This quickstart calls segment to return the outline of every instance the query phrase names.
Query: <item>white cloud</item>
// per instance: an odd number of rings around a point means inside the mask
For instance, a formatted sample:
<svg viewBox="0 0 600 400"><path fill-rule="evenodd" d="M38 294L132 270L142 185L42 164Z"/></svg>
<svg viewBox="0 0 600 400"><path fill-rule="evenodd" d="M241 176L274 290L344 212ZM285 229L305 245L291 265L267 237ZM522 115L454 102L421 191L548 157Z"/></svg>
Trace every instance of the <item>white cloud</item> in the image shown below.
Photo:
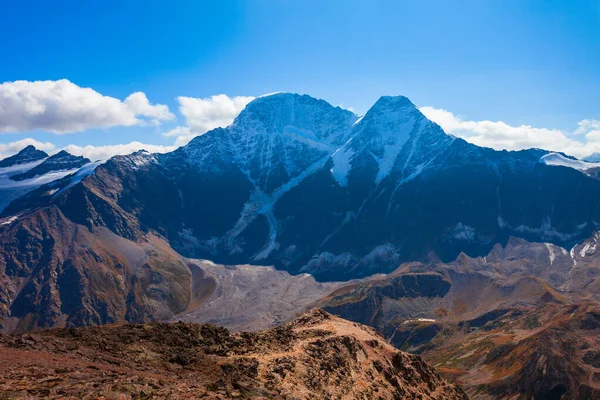
<svg viewBox="0 0 600 400"><path fill-rule="evenodd" d="M124 103L134 114L148 118L153 123L159 123L160 121L171 120L175 119L175 117L169 110L168 106L159 104L151 105L146 95L142 92L135 92L125 99Z"/></svg>
<svg viewBox="0 0 600 400"><path fill-rule="evenodd" d="M572 132L567 132L556 129L538 128L527 125L512 126L500 121L472 121L466 120L446 110L426 106L419 109L428 118L438 124L448 133L466 140L477 145L498 149L517 150L531 148L540 148L555 151L560 151L581 158L600 152L600 121L594 120L584 120L579 122L576 130Z"/></svg>
<svg viewBox="0 0 600 400"><path fill-rule="evenodd" d="M179 106L179 110L186 120L187 126L180 126L166 133L165 136L176 137L176 145L183 145L190 141L193 137L198 136L218 127L225 127L231 124L237 116L254 97L248 96L239 96L231 97L221 94L205 98L178 97Z"/></svg>
<svg viewBox="0 0 600 400"><path fill-rule="evenodd" d="M178 126L164 134L164 136L169 137L176 137L175 144L177 146L182 146L188 143L195 137L201 135L194 132L187 126Z"/></svg>
<svg viewBox="0 0 600 400"><path fill-rule="evenodd" d="M178 97L181 113L186 119L188 126L194 131L201 134L218 127L228 126L254 97L242 96L231 97L221 94L205 98Z"/></svg>
<svg viewBox="0 0 600 400"><path fill-rule="evenodd" d="M35 130L44 130L58 134L71 133L93 128L105 128L115 126L130 126L151 123L155 124L165 120L171 120L175 118L166 105L151 105L144 93L138 92L132 94L123 101L115 98L103 95L90 88L81 88L67 79L55 81L23 81L7 82L0 84L0 132L23 132Z"/></svg>
<svg viewBox="0 0 600 400"><path fill-rule="evenodd" d="M135 141L125 144L98 146L85 146L69 145L63 148L68 152L75 155L84 156L93 161L100 160L106 160L115 155L127 155L139 150L145 150L151 153L164 153L172 151L176 149L176 146L164 146L140 143L142 142Z"/></svg>
<svg viewBox="0 0 600 400"><path fill-rule="evenodd" d="M46 152L51 151L55 148L55 145L49 142L41 142L32 138L26 138L20 140L8 143L0 143L0 159L8 157L17 153L24 148L30 145L34 146L38 149Z"/></svg>

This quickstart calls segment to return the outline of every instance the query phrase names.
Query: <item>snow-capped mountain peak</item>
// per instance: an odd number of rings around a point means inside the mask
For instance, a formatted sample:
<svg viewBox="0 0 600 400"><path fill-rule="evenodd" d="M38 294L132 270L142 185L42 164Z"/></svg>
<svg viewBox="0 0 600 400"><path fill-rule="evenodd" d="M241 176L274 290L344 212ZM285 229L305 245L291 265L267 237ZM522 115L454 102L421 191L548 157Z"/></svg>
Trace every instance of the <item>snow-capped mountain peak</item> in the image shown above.
<svg viewBox="0 0 600 400"><path fill-rule="evenodd" d="M323 100L316 99L309 96L289 93L277 93L255 99L249 103L229 127L223 129L219 128L193 140L182 151L189 162L216 171L236 166L245 173L258 190L269 193L298 175L317 162L323 162L341 146L346 142L353 125L358 117L350 111L332 105Z"/></svg>
<svg viewBox="0 0 600 400"><path fill-rule="evenodd" d="M271 95L260 97L250 102L233 123L232 127L246 128L250 125L263 133L280 134L293 131L294 127L301 136L310 136L314 139L328 143L341 143L340 131L349 128L358 118L354 113L339 107L335 107L325 101L314 98L310 96L291 93L276 93Z"/></svg>
<svg viewBox="0 0 600 400"><path fill-rule="evenodd" d="M376 163L377 172L374 178L377 185L395 169L399 169L406 177L418 170L422 170L432 158L450 143L454 139L446 134L441 128L426 118L409 99L403 96L382 96L369 110L359 122L355 124L350 135L352 139L334 155L334 166L332 170L333 175L340 185L344 186L347 181L347 175L355 161L362 165Z"/></svg>
<svg viewBox="0 0 600 400"><path fill-rule="evenodd" d="M63 150L51 156L46 159L40 164L33 168L23 173L9 177L13 180L18 181L32 178L36 176L45 174L52 171L60 171L75 170L90 162L90 160L82 156L75 156Z"/></svg>
<svg viewBox="0 0 600 400"><path fill-rule="evenodd" d="M591 169L600 167L600 163L594 162L584 161L572 158L566 157L562 154L553 152L545 155L539 160L547 165L567 167L579 170L584 171Z"/></svg>
<svg viewBox="0 0 600 400"><path fill-rule="evenodd" d="M368 111L361 120L353 129L353 137L361 137L361 140L370 142L376 145L393 145L401 147L413 135L419 133L419 129L423 128L431 123L417 108L409 99L403 96L382 96Z"/></svg>
<svg viewBox="0 0 600 400"><path fill-rule="evenodd" d="M308 96L280 93L253 100L230 126L209 131L178 150L165 154L138 153L114 158L95 169L91 164L67 180L43 187L3 211L8 218L52 201L66 215L85 198L90 208L77 209L76 220L108 225L116 234L134 237L139 227L162 233L181 254L232 264L261 262L296 272L310 272L326 278L357 277L398 267L401 261L414 260L434 252L435 256L451 258L463 251L487 251L510 235L568 246L589 236L599 220L600 182L593 168L583 173L553 166L574 162L536 150L510 152L481 148L450 136L423 115L406 97L381 97L359 122L355 114ZM562 191L556 189L567 183L574 190Z"/></svg>
<svg viewBox="0 0 600 400"><path fill-rule="evenodd" d="M8 157L0 161L0 168L3 168L23 164L29 163L41 160L48 157L48 154L43 151L36 149L33 145L29 145L23 149L16 154L10 157Z"/></svg>

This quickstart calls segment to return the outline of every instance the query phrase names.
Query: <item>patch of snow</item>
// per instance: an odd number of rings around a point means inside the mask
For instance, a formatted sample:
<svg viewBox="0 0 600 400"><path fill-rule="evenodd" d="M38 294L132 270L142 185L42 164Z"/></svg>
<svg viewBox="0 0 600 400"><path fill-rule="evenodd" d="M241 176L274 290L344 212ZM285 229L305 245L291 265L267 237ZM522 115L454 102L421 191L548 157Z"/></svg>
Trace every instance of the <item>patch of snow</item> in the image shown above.
<svg viewBox="0 0 600 400"><path fill-rule="evenodd" d="M540 228L536 228L523 225L518 226L515 231L522 233L530 233L540 235L541 239L557 239L561 240L566 241L570 240L579 235L581 232L587 225L586 223L577 226L577 231L570 233L565 233L559 232L551 225L551 221L550 216L546 216L543 220Z"/></svg>
<svg viewBox="0 0 600 400"><path fill-rule="evenodd" d="M346 144L334 152L332 156L333 163L333 167L330 171L337 182L340 186L345 187L347 186L347 179L348 175L351 165L351 159L355 152L347 145L351 142L352 138L350 138L346 143Z"/></svg>
<svg viewBox="0 0 600 400"><path fill-rule="evenodd" d="M275 91L277 92L273 92L261 95L256 98L263 98L272 96L285 93L286 92L280 91Z"/></svg>
<svg viewBox="0 0 600 400"><path fill-rule="evenodd" d="M580 257L582 258L586 256L588 249L590 249L590 244L586 244L581 248L580 253Z"/></svg>
<svg viewBox="0 0 600 400"><path fill-rule="evenodd" d="M358 116L360 117L353 123L353 126L358 124L363 120L364 116L363 114L362 116Z"/></svg>
<svg viewBox="0 0 600 400"><path fill-rule="evenodd" d="M473 228L460 222L459 222L452 231L452 235L454 239L465 241L473 241L476 237L476 230Z"/></svg>
<svg viewBox="0 0 600 400"><path fill-rule="evenodd" d="M416 318L412 319L409 319L403 322L403 324L405 324L417 322L436 322L436 320L435 319L425 318Z"/></svg>
<svg viewBox="0 0 600 400"><path fill-rule="evenodd" d="M384 153L382 157L378 160L379 169L375 181L378 185L385 177L389 175L394 165L396 159L398 155L401 151L403 147L403 143L399 145L397 144L388 145L384 145Z"/></svg>
<svg viewBox="0 0 600 400"><path fill-rule="evenodd" d="M64 177L77 171L79 169L70 169L68 170L64 170L54 171L28 179L20 181L15 181L11 180L8 176L4 175L5 176L0 175L0 189L7 189L29 187L36 187L53 181Z"/></svg>
<svg viewBox="0 0 600 400"><path fill-rule="evenodd" d="M588 169L600 167L600 163L589 162L573 159L568 158L558 153L550 153L543 156L540 161L547 165L554 166L560 166L567 167L579 170L584 171Z"/></svg>
<svg viewBox="0 0 600 400"><path fill-rule="evenodd" d="M18 216L13 216L0 220L0 226L8 225L17 220L18 218Z"/></svg>
<svg viewBox="0 0 600 400"><path fill-rule="evenodd" d="M594 254L596 250L598 243L599 238L600 240L600 234L597 232L595 232L588 242L584 244L582 248L579 251L580 258L583 258L590 255Z"/></svg>
<svg viewBox="0 0 600 400"><path fill-rule="evenodd" d="M156 163L157 159L155 155L148 152L144 150L139 151L131 154L125 157L130 161L132 170L137 170L145 166Z"/></svg>
<svg viewBox="0 0 600 400"><path fill-rule="evenodd" d="M508 226L508 225L504 219L499 215L497 218L497 223L500 228L503 228Z"/></svg>
<svg viewBox="0 0 600 400"><path fill-rule="evenodd" d="M334 147L321 140L311 131L302 129L292 126L284 127L282 135L287 136L297 142L305 144L313 148L323 151L331 152L335 149Z"/></svg>
<svg viewBox="0 0 600 400"><path fill-rule="evenodd" d="M252 222L257 215L264 215L269 226L269 242L252 258L255 260L260 260L268 257L271 252L277 249L279 245L276 241L278 234L278 223L273 212L273 207L280 197L299 184L306 178L322 168L330 157L326 156L311 165L305 170L281 186L273 193L269 195L260 190L257 183L247 173L247 175L255 187L255 191L248 202L245 205L241 215L236 224L228 233L227 236L230 240L234 239Z"/></svg>
<svg viewBox="0 0 600 400"><path fill-rule="evenodd" d="M552 248L552 244L548 243L544 243L544 244L548 251L549 255L550 266L551 265L552 265L555 259L555 255Z"/></svg>
<svg viewBox="0 0 600 400"><path fill-rule="evenodd" d="M96 167L105 161L97 161L95 162L89 163L76 170L70 180L69 184L54 194L55 198L67 190L71 188L81 181L86 177L90 175L95 171Z"/></svg>
<svg viewBox="0 0 600 400"><path fill-rule="evenodd" d="M19 164L12 166L8 167L0 168L0 176L8 176L15 175L19 173L25 172L39 165L44 162L48 158L44 158L39 160L27 163Z"/></svg>

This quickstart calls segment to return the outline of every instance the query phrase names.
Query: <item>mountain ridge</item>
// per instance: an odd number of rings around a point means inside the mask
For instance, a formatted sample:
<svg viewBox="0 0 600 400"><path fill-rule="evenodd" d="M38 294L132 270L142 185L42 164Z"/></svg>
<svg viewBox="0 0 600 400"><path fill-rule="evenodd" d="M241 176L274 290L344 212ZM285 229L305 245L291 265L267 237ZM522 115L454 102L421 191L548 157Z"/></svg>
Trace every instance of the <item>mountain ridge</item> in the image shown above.
<svg viewBox="0 0 600 400"><path fill-rule="evenodd" d="M230 127L214 129L169 154L153 154L143 151L111 158L103 164L90 163L71 174L33 190L9 205L0 216L0 327L5 333L126 322L176 321L213 322L235 330L268 328L289 321L294 313L317 304L348 319L373 326L398 347L421 354L451 380L464 380L466 390L476 398L519 396L594 395L600 387L596 372L598 312L592 304L600 298L598 256L600 209L600 175L596 166L562 154L535 148L509 152L480 147L446 134L438 125L426 119L406 97L382 97L363 118L307 96L283 94L256 100ZM544 341L561 337L555 346L544 348Z"/></svg>
<svg viewBox="0 0 600 400"><path fill-rule="evenodd" d="M460 388L441 379L435 370L416 356L396 351L370 328L348 322L319 310L311 310L284 326L260 332L232 334L225 329L214 326L184 323L139 325L112 325L101 327L45 331L40 333L15 336L0 335L0 352L2 379L0 390L14 398L41 398L58 395L73 397L94 396L121 396L163 398L192 398L205 397L213 399L240 398L320 398L441 399L468 399ZM27 382L27 391L23 390L22 382Z"/></svg>
<svg viewBox="0 0 600 400"><path fill-rule="evenodd" d="M600 191L595 177L540 162L546 151L533 149L516 152L496 151L479 147L448 135L436 124L430 121L404 96L382 96L361 119L350 112L308 96L285 93L252 100L229 127L216 129L194 139L187 145L167 154L120 156L99 167L96 171L107 171L102 180L123 176L132 185L150 180L166 185L168 193L156 193L144 183L152 199L121 186L125 192L110 194L121 210L141 219L142 225L161 232L177 250L188 257L212 259L221 263L270 263L293 272L310 272L325 279L354 264L348 278L392 270L399 261L424 257L433 250L446 260L454 259L461 250L487 252L495 242L505 242L510 235L552 242L567 247L590 236L599 217L584 211L573 224L556 214L556 207L535 207L532 202L549 203L563 201L552 188L552 179L569 175L589 192L574 202L584 203ZM410 216L402 210L411 212L430 225L416 242L410 244L409 231L414 231ZM425 214L424 204L436 202L441 196L447 198L445 215ZM523 186L526 181L538 182L538 194ZM419 190L420 205L410 198L418 186L430 193ZM353 232L377 232L375 240ZM514 212L528 203L532 213ZM97 181L92 173L95 183L107 188L111 183ZM4 213L20 213L22 208L14 207ZM194 237L194 249L185 243L189 237ZM480 194L475 191L475 182L484 189ZM518 194L523 190L530 191L530 198ZM591 211L595 209L590 203L581 206ZM464 195L471 197L466 207ZM371 264L371 270L363 270L365 265ZM299 203L294 198L309 199ZM309 217L299 219L300 212ZM313 226L304 226L311 219Z"/></svg>
<svg viewBox="0 0 600 400"><path fill-rule="evenodd" d="M104 163L32 191L7 207L0 217L0 270L12 291L5 293L5 319L16 313L21 320L29 318L41 327L54 326L66 315L74 325L123 320L145 322L168 314L144 307L145 298L160 293L150 283L139 287L138 262L124 255L125 248L107 248L103 232L146 246L151 255L155 237L173 250L168 262L182 271L182 280L190 277L184 259L207 259L223 265L270 265L294 275L309 273L319 281L343 281L391 272L404 262L454 261L463 253L472 257L485 256L498 245L506 246L512 237L569 248L594 235L599 214L600 182L593 171L547 165L539 160L549 152L541 150L510 152L481 148L445 134L439 126L425 118L407 98L383 97L371 113L359 121L354 114L307 96L277 95L255 100L230 127L212 130L169 154L152 154L142 151L126 156L116 156ZM125 304L108 306L112 311L102 316L74 317L77 312L105 299L94 299L95 284L108 291L119 289L114 298ZM82 285L75 307L63 308L57 279L70 271L73 264ZM162 276L161 289L174 283L162 260L146 265L149 275ZM83 233L77 237L50 244L47 238L67 234L56 227L36 222L49 220ZM347 160L346 184L340 184L335 165L341 152ZM180 301L169 307L169 319L181 312L189 292L177 289ZM96 258L108 266L96 283L84 277L95 274ZM76 245L79 236L96 256L68 250ZM114 276L125 280L120 285L107 284ZM317 139L322 143L340 143L329 147L315 146ZM41 301L44 293L53 293L51 301ZM389 156L382 174L379 161ZM57 278L44 274L49 267L55 271ZM52 254L53 264L39 254ZM123 294L133 290L133 301ZM12 267L16 265L29 265L28 270ZM128 307L132 310L128 315L119 311Z"/></svg>
<svg viewBox="0 0 600 400"><path fill-rule="evenodd" d="M64 150L62 150L57 153L48 157L40 164L25 172L10 176L11 180L20 181L33 178L40 175L55 171L61 171L78 169L91 162L90 160L82 156L74 156Z"/></svg>
<svg viewBox="0 0 600 400"><path fill-rule="evenodd" d="M0 168L3 168L26 163L40 160L48 157L48 154L43 151L37 149L32 145L28 145L16 154L12 156L0 160Z"/></svg>

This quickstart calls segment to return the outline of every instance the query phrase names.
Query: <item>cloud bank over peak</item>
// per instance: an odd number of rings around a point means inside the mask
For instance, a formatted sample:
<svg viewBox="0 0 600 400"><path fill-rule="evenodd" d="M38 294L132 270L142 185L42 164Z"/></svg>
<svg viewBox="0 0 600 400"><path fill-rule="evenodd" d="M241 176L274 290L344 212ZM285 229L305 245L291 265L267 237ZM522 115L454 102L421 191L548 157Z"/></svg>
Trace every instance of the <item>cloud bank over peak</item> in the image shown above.
<svg viewBox="0 0 600 400"><path fill-rule="evenodd" d="M591 119L580 121L576 130L572 132L567 132L556 129L538 128L527 125L513 126L501 121L491 121L487 120L473 121L465 119L449 111L428 106L424 106L419 109L425 116L439 125L448 133L461 138L476 145L488 147L498 150L518 150L532 148L540 148L555 151L559 151L579 158L583 158L600 151L600 121Z"/></svg>
<svg viewBox="0 0 600 400"><path fill-rule="evenodd" d="M24 148L30 145L32 145L38 149L43 151L50 152L55 149L55 144L48 142L43 142L36 140L32 138L27 138L7 143L0 143L0 159L2 159L17 153Z"/></svg>
<svg viewBox="0 0 600 400"><path fill-rule="evenodd" d="M237 96L231 97L224 94L220 94L204 98L197 98L181 96L177 98L179 105L179 111L186 121L186 126L179 126L166 133L165 136L176 138L175 145L184 145L196 136L202 135L208 131L220 127L225 127L231 124L237 115L244 109L247 104L255 98L251 96Z"/></svg>
<svg viewBox="0 0 600 400"><path fill-rule="evenodd" d="M100 146L86 146L68 145L62 149L72 154L85 157L93 161L100 160L106 160L117 155L127 155L140 150L145 150L151 153L165 153L175 150L177 146L166 146L147 144L135 141L125 144L121 144Z"/></svg>
<svg viewBox="0 0 600 400"><path fill-rule="evenodd" d="M70 153L75 155L82 156L94 161L101 160L103 161L117 155L127 155L139 150L145 150L152 153L165 153L175 150L177 146L165 146L143 143L137 141L133 141L129 143L122 144L95 146L90 145L84 146L80 146L71 144L61 148L50 142L43 142L30 138L24 139L4 144L0 143L0 160L15 154L29 145L31 145L50 154L53 154L61 150L65 150Z"/></svg>
<svg viewBox="0 0 600 400"><path fill-rule="evenodd" d="M18 133L36 130L42 130L58 134L63 134L83 131L88 129L153 124L176 119L166 105L151 104L144 93L140 92L133 93L123 101L112 97L103 95L90 88L83 88L65 79L54 81L23 81L5 82L0 85L0 132L9 133Z"/></svg>
<svg viewBox="0 0 600 400"><path fill-rule="evenodd" d="M222 94L201 98L183 96L177 97L178 110L182 118L179 125L175 124L177 119L167 105L151 103L144 92L134 92L123 100L101 94L93 89L80 87L67 79L53 81L17 81L0 83L0 133L20 133L39 130L56 134L63 134L101 128L157 125L167 123L171 130L162 135L173 139L172 145L147 144L145 138L137 137L128 143L83 146L64 143L60 146L40 140L35 132L32 137L0 144L0 159L15 153L30 144L50 153L63 149L77 155L82 155L93 160L104 160L116 155L121 155L144 149L150 152L164 153L186 144L192 139L213 129L230 125L248 103L257 98L252 96L230 96ZM446 132L480 146L511 150L538 148L561 152L581 158L600 154L600 120L586 119L579 122L574 131L535 127L528 125L513 126L502 121L480 120L470 120L444 109L426 106L419 109L427 117L441 126Z"/></svg>

